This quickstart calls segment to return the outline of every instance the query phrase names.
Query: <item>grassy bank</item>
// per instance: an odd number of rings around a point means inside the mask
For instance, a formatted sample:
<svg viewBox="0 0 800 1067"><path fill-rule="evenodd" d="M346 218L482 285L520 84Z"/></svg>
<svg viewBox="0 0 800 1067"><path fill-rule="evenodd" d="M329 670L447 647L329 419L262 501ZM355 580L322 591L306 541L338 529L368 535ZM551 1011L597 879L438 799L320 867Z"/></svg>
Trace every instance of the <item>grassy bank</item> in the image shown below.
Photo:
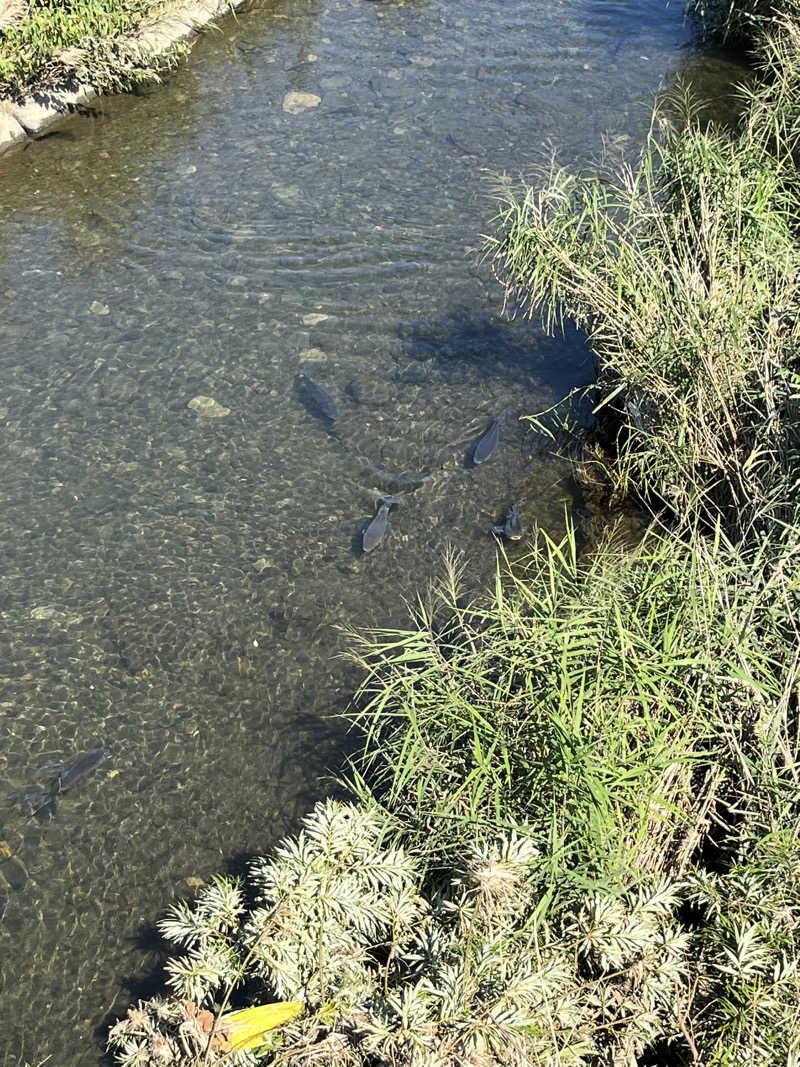
<svg viewBox="0 0 800 1067"><path fill-rule="evenodd" d="M618 173L574 175L553 167L536 187L508 193L490 252L509 299L554 326L569 317L590 333L600 368L597 434L584 445L583 469L612 496L634 495L653 512L653 525L636 548L621 544L611 530L580 557L572 533L559 545L539 534L526 565L503 574L482 599L464 602L456 557L446 561L439 585L421 598L406 629L353 636L353 653L365 673L354 716L365 737L364 754L350 769L352 803L318 805L299 834L253 865L246 882L219 878L191 904L174 907L161 929L177 950L167 969L167 995L132 1008L110 1034L120 1064L278 1063L418 1067L676 1064L784 1066L800 1062L800 765L798 761L798 683L800 672L800 527L797 497L800 402L800 303L798 289L800 25L792 12L774 20L762 50L763 73L735 134L657 117L641 159ZM237 1048L228 1013L231 1003L303 1002L302 1014Z"/></svg>
<svg viewBox="0 0 800 1067"><path fill-rule="evenodd" d="M139 80L155 76L175 59L155 60L141 51L136 36L176 5L168 0L70 0L69 4L55 0L0 0L0 95L15 96L70 80L89 84L100 90L126 89Z"/></svg>

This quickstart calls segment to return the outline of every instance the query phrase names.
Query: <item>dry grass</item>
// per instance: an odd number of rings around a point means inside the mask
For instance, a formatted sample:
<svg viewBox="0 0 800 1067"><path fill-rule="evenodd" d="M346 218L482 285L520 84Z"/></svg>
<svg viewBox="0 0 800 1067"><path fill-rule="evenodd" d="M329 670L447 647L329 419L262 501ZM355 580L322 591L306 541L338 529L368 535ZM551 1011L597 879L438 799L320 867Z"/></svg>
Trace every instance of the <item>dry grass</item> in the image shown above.
<svg viewBox="0 0 800 1067"><path fill-rule="evenodd" d="M25 0L0 0L0 31L1 31L21 22L28 14L28 7Z"/></svg>

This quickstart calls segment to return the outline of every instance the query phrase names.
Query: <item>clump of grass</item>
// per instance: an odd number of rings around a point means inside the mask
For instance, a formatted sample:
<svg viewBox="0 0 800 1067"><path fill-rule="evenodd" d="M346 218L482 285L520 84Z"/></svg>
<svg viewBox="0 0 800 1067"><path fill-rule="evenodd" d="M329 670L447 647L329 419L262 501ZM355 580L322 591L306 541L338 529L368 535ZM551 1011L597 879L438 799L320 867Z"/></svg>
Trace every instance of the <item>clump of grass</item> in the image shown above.
<svg viewBox="0 0 800 1067"><path fill-rule="evenodd" d="M636 550L622 550L606 538L586 561L577 559L573 535L557 545L541 534L524 571L499 578L493 595L482 605L461 603L457 569L452 560L434 596L415 607L413 628L362 635L357 658L366 671L359 722L367 735L358 788L368 797L364 779L429 864L452 863L486 833L498 833L521 824L539 849L543 892L568 899L577 887L614 884L684 869L707 828L710 815L731 792L738 804L742 758L755 749L768 760L788 742L791 695L797 680L798 535L791 529L752 548L737 548L720 535L712 541L651 533Z"/></svg>
<svg viewBox="0 0 800 1067"><path fill-rule="evenodd" d="M18 23L24 18L27 13L27 4L22 0L0 0L0 32Z"/></svg>
<svg viewBox="0 0 800 1067"><path fill-rule="evenodd" d="M760 37L772 24L776 6L774 0L687 0L687 12L696 18L704 36L713 40L733 44L751 44L754 38Z"/></svg>
<svg viewBox="0 0 800 1067"><path fill-rule="evenodd" d="M754 85L743 89L743 95L747 103L747 109L744 115L745 138L769 153L783 173L789 185L796 190L798 186L797 151L800 140L800 4L795 0L789 0L771 22L771 32L761 37L758 56L760 77Z"/></svg>
<svg viewBox="0 0 800 1067"><path fill-rule="evenodd" d="M136 35L150 22L154 21L168 6L165 0L72 0L67 4L52 0L21 0L8 8L11 16L3 20L0 8L0 94L17 95L64 80L87 82L99 90L119 90L147 77L154 77L175 61L175 54L157 59L143 52L137 44Z"/></svg>
<svg viewBox="0 0 800 1067"><path fill-rule="evenodd" d="M730 531L769 520L794 496L800 433L800 255L796 175L785 150L796 145L797 123L783 123L779 162L760 122L746 125L739 139L692 121L681 130L657 117L639 162L609 179L574 175L553 166L540 188L508 193L500 216L501 236L488 242L495 270L505 282L508 300L542 316L550 329L568 317L589 332L600 366L601 410L615 441L609 474L619 494L634 490L650 502L666 503L676 516L700 514L713 523L719 516Z"/></svg>
<svg viewBox="0 0 800 1067"><path fill-rule="evenodd" d="M693 1033L693 1044L704 1051L704 1062L710 1065L785 1064L796 1062L800 1052L800 849L796 800L793 812L788 790L783 790L787 809L772 823L750 823L730 868L723 874L697 869L686 884L686 895L703 919L691 968L695 999L687 1018Z"/></svg>

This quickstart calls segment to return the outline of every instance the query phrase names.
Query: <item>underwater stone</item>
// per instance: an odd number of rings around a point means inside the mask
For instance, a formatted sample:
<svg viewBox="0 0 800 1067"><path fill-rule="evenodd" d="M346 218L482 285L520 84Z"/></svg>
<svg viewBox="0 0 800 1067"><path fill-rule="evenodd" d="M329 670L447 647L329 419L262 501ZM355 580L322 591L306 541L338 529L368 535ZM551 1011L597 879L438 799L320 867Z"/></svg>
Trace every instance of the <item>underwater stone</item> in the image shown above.
<svg viewBox="0 0 800 1067"><path fill-rule="evenodd" d="M272 192L276 199L283 203L301 202L303 196L302 191L298 185L283 185L275 183L272 187Z"/></svg>
<svg viewBox="0 0 800 1067"><path fill-rule="evenodd" d="M217 418L226 416L230 414L230 409L219 404L214 398L205 396L197 396L188 402L187 406L201 416L212 418Z"/></svg>
<svg viewBox="0 0 800 1067"><path fill-rule="evenodd" d="M30 613L30 618L36 621L48 621L62 617L63 613L51 606L41 606L33 609Z"/></svg>
<svg viewBox="0 0 800 1067"><path fill-rule="evenodd" d="M317 107L321 102L321 97L315 94L304 92L290 91L284 97L282 105L283 110L290 114L298 114L308 109Z"/></svg>
<svg viewBox="0 0 800 1067"><path fill-rule="evenodd" d="M312 347L301 352L300 357L302 361L310 363L324 363L328 361L328 355L322 350L320 348Z"/></svg>
<svg viewBox="0 0 800 1067"><path fill-rule="evenodd" d="M74 90L62 85L51 88L46 94L29 96L10 108L11 115L28 134L38 134L51 125L59 118L73 112L77 106L84 105L96 96L96 92L88 85L79 85Z"/></svg>
<svg viewBox="0 0 800 1067"><path fill-rule="evenodd" d="M139 387L136 381L122 372L117 372L106 382L104 391L106 396L111 400L125 402L129 402L139 393Z"/></svg>

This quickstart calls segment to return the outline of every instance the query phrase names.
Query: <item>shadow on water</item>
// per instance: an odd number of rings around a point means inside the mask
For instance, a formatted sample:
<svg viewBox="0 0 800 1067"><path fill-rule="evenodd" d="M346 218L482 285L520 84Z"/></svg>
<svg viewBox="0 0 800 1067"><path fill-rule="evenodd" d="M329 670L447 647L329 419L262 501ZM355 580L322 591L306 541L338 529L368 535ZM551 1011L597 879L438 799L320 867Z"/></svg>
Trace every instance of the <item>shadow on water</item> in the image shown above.
<svg viewBox="0 0 800 1067"><path fill-rule="evenodd" d="M432 372L439 375L446 384L459 384L467 380L484 385L500 384L503 389L518 387L524 396L562 395L573 387L589 383L595 376L594 356L585 336L568 323L564 332L555 337L546 336L539 326L522 317L511 321L490 312L479 317L465 307L452 309L442 316L403 323L398 331L401 354L416 363L431 364ZM404 370L401 364L394 373L397 382L416 382L424 372L412 366Z"/></svg>

